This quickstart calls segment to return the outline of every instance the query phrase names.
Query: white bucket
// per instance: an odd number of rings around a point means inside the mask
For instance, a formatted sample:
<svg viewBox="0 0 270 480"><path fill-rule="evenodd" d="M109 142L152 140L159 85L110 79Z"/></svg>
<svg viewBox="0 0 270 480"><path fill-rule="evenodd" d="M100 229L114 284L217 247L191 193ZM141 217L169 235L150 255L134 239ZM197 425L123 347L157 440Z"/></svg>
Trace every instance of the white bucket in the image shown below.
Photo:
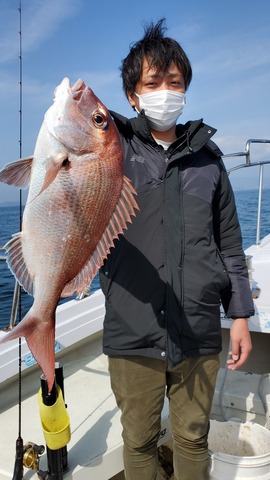
<svg viewBox="0 0 270 480"><path fill-rule="evenodd" d="M245 480L270 480L270 431L260 425L251 422L241 423L232 421L222 422L211 420L208 442L209 442L209 454L211 459L210 480L236 480L240 479Z"/></svg>

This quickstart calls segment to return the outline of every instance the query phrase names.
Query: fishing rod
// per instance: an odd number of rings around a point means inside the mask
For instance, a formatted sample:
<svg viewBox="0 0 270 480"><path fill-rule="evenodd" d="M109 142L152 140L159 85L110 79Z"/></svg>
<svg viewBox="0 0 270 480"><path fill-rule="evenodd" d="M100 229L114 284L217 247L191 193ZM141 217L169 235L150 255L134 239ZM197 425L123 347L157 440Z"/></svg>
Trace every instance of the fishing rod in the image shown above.
<svg viewBox="0 0 270 480"><path fill-rule="evenodd" d="M23 440L21 436L21 405L22 401L21 396L21 373L22 369L21 364L21 338L19 338L19 359L18 382L19 386L18 399L18 437L16 441L16 452L13 476L13 480L21 480L23 477L23 461L24 449ZM22 156L22 9L21 0L19 0L19 9L18 7L19 15L19 83L20 93L19 98L19 149L20 159ZM20 287L17 281L15 285L14 295L16 291L16 312L11 312L17 316L17 309L19 304L19 320L21 320L22 313L21 308L21 304ZM21 230L22 218L22 192L20 188L20 228Z"/></svg>
<svg viewBox="0 0 270 480"><path fill-rule="evenodd" d="M24 466L35 470L40 480L62 480L64 472L68 469L67 452L67 444L70 438L70 433L69 418L66 412L66 406L64 402L64 387L63 366L58 363L55 366L55 380L52 391L49 393L46 379L42 374L39 400L41 421L45 418L49 429L51 425L48 419L48 409L49 407L51 416L53 408L55 412L52 422L52 432L43 430L46 441L48 470L42 472L39 468L39 460L46 448L42 445L38 445L32 442L27 442L25 446L21 435L22 414L22 357L21 338L19 338L19 349L18 382L19 386L18 399L18 437L16 441L16 449L14 468L12 480L23 480ZM23 88L22 33L22 0L19 0L19 68L19 86L20 90L19 99L19 158L22 158ZM22 319L21 288L18 282L16 281L13 300L12 315L14 319L14 324L19 312L19 323ZM22 203L22 191L20 188L20 232L22 228L23 207ZM56 416L58 424L58 431L54 431Z"/></svg>
<svg viewBox="0 0 270 480"><path fill-rule="evenodd" d="M21 338L19 338L18 351L18 404L18 437L16 441L15 452L15 460L12 480L22 480L23 478L24 466L36 469L38 468L39 458L45 449L43 445L39 446L29 441L25 446L21 435L22 415L21 413L22 409L22 357ZM20 0L18 9L19 15L19 99L19 158L22 158L22 130L23 108L23 84L22 51L22 1ZM11 316L10 328L13 328L18 314L20 323L22 317L21 288L18 282L16 280L14 291ZM22 218L23 212L22 191L20 188L19 195L19 214L20 232L22 228Z"/></svg>

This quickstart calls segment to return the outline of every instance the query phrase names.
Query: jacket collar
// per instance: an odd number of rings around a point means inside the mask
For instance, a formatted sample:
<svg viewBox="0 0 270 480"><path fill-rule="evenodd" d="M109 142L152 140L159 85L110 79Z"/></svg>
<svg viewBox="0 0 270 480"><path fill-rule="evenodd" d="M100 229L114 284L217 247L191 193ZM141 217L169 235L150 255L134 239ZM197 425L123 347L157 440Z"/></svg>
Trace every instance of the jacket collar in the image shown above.
<svg viewBox="0 0 270 480"><path fill-rule="evenodd" d="M194 153L201 149L216 132L217 130L203 123L203 119L192 121L190 121L185 124L178 124L176 127L176 132L177 138L171 145L168 150L170 157L174 152L189 153ZM134 134L144 142L152 145L156 148L157 144L151 133L150 126L143 110L137 117L129 119L115 112L110 111L111 114L119 131L125 136L129 136Z"/></svg>

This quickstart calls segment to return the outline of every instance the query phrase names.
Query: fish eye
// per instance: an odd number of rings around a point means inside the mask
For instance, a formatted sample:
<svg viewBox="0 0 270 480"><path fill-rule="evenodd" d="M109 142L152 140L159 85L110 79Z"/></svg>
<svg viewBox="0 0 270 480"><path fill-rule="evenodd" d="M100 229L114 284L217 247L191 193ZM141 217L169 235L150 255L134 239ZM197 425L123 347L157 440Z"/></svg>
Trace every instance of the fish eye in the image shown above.
<svg viewBox="0 0 270 480"><path fill-rule="evenodd" d="M103 113L99 111L95 111L92 116L92 119L94 124L97 128L104 129L107 127L107 118Z"/></svg>

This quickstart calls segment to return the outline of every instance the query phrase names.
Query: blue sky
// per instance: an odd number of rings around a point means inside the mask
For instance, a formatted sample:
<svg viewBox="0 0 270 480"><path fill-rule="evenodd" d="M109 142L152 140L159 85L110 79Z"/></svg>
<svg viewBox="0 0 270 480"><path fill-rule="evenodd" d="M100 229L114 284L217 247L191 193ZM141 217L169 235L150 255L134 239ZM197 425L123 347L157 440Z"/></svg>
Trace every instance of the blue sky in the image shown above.
<svg viewBox="0 0 270 480"><path fill-rule="evenodd" d="M187 104L181 118L182 122L203 117L204 121L218 130L214 138L224 153L243 150L247 138L270 138L270 0L154 0L130 2L126 0L105 0L101 2L89 0L22 0L23 86L22 155L27 156L33 153L36 139L45 112L52 103L54 89L66 75L73 83L80 77L88 84L107 107L128 116L133 116L133 112L126 99L122 90L119 68L122 60L128 53L130 44L142 37L144 23L166 17L168 30L166 34L178 40L189 57L193 67L193 79L187 94ZM1 146L0 167L19 158L19 27L18 0L1 0L0 21L0 142ZM253 168L243 178L243 173L231 179L235 188L251 188L255 173ZM19 195L17 189L0 184L0 202L17 200ZM254 148L255 159L270 158L269 144ZM270 174L265 181L265 186L270 187Z"/></svg>

